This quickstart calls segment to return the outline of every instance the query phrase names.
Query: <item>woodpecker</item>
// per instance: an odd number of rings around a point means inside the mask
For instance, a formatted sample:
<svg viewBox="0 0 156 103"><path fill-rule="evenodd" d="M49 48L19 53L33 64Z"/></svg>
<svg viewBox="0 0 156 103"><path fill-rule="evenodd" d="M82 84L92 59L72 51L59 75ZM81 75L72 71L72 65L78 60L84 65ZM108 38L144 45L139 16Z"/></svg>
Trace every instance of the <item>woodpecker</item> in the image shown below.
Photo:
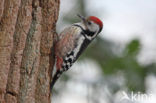
<svg viewBox="0 0 156 103"><path fill-rule="evenodd" d="M80 15L77 16L81 19L81 22L72 24L72 25L64 29L58 36L58 40L56 41L55 48L56 67L56 72L53 77L53 79L50 86L52 91L52 89L55 83L60 76L63 72L68 70L79 57L82 53L96 36L100 33L103 27L103 25L102 21L98 18L94 16L90 16L86 18Z"/></svg>

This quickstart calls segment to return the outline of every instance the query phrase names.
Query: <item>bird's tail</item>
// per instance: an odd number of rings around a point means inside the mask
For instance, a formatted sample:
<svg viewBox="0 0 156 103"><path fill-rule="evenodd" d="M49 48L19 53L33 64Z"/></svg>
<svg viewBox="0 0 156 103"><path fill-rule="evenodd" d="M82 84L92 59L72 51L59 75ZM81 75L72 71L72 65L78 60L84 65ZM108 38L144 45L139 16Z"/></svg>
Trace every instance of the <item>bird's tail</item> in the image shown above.
<svg viewBox="0 0 156 103"><path fill-rule="evenodd" d="M53 76L52 81L50 84L50 89L52 94L52 90L56 82L62 73L63 72L57 71L55 75Z"/></svg>

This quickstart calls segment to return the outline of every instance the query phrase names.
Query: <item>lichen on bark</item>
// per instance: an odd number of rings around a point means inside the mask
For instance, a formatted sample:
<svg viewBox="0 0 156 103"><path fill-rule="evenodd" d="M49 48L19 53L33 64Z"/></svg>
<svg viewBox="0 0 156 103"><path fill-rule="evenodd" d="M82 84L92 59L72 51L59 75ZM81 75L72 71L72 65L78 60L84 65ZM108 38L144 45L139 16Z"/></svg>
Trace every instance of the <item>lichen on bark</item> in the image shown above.
<svg viewBox="0 0 156 103"><path fill-rule="evenodd" d="M0 103L50 103L50 86L49 88L51 78L51 74L53 67L54 62L54 58L52 49L53 45L53 37L55 34L55 30L58 17L60 0L1 0L0 5L0 67Z"/></svg>

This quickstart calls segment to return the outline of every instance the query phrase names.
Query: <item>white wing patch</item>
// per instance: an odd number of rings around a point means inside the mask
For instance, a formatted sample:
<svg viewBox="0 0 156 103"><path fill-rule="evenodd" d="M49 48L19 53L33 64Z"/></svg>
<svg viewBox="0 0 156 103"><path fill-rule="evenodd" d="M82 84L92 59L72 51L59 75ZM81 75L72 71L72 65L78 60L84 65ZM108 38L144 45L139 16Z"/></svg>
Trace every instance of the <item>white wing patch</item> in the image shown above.
<svg viewBox="0 0 156 103"><path fill-rule="evenodd" d="M78 53L79 52L83 42L84 42L85 38L83 35L81 35L78 41L78 45L77 46L74 50L74 57L76 57Z"/></svg>

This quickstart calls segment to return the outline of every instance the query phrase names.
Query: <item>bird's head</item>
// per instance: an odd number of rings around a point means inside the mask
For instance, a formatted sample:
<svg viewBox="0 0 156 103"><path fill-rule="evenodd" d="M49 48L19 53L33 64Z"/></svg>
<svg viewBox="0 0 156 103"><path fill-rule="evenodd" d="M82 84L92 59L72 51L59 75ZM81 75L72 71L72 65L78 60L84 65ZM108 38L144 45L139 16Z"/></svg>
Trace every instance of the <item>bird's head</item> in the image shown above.
<svg viewBox="0 0 156 103"><path fill-rule="evenodd" d="M91 32L96 35L102 31L103 25L102 21L98 18L94 16L90 16L86 18L80 15L77 16L81 18L82 22L85 26L86 30L87 31ZM92 36L94 36L93 34Z"/></svg>

